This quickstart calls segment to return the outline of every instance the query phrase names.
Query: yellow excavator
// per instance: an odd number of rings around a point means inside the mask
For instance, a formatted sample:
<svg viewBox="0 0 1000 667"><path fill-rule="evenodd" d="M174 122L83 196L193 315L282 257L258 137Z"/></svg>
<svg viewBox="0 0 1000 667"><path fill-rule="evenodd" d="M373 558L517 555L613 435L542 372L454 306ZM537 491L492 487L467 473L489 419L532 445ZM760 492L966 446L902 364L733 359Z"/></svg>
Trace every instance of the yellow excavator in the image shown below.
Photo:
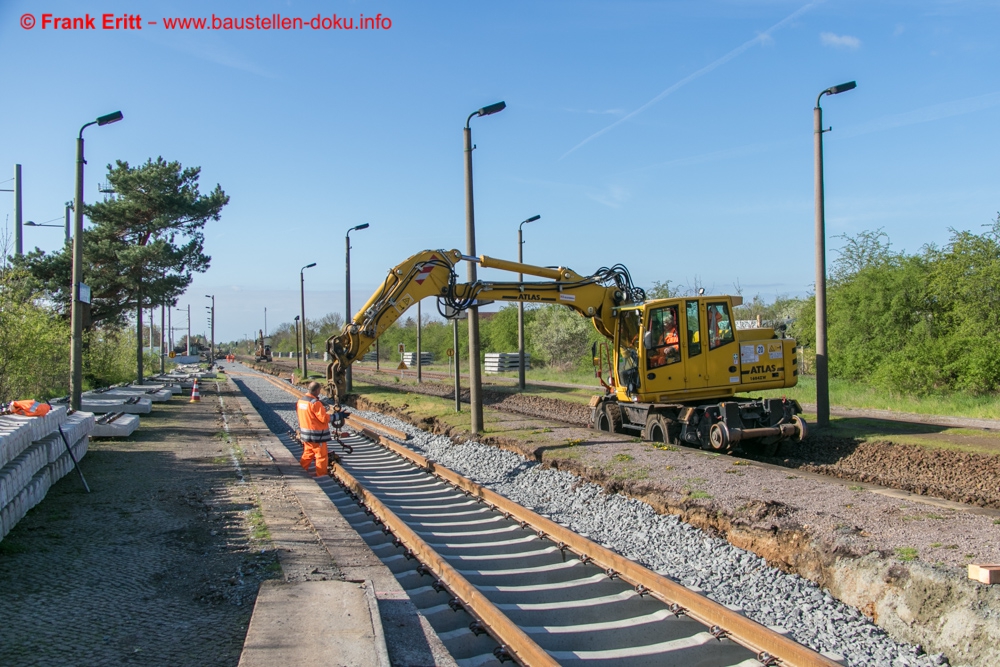
<svg viewBox="0 0 1000 667"><path fill-rule="evenodd" d="M255 360L257 362L265 361L270 362L272 361L272 353L270 345L265 342L265 337L261 328L256 341Z"/></svg>
<svg viewBox="0 0 1000 667"><path fill-rule="evenodd" d="M784 336L784 327L736 329L733 308L742 304L740 296L689 296L647 300L644 290L635 286L627 269L619 264L584 277L565 267L540 267L483 256L469 257L456 250L427 250L414 255L389 271L384 282L339 334L328 338L327 394L339 402L346 393L346 370L410 307L423 298L437 297L440 313L451 318L478 302L493 301L564 305L589 319L607 342L593 348L594 365L604 393L591 397L591 428L638 435L649 441L689 445L724 453L736 448L772 456L781 441L805 439L808 430L798 402L784 398L746 398L736 394L795 386L799 375L795 340ZM474 261L480 266L542 278L538 281L459 283L455 268L460 261Z"/></svg>

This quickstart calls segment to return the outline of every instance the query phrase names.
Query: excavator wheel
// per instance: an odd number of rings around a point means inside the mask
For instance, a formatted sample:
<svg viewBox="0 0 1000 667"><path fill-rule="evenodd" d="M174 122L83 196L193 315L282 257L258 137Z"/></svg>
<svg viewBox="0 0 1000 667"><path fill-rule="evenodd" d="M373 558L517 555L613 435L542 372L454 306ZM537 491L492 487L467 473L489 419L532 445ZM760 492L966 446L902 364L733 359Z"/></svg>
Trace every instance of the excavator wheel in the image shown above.
<svg viewBox="0 0 1000 667"><path fill-rule="evenodd" d="M661 414L654 413L648 416L645 427L642 434L642 438L648 441L668 444L676 442L676 426L674 422Z"/></svg>
<svg viewBox="0 0 1000 667"><path fill-rule="evenodd" d="M605 401L598 410L596 416L596 424L597 430L615 433L620 433L623 431L622 426L622 418L620 408L616 403L609 401Z"/></svg>
<svg viewBox="0 0 1000 667"><path fill-rule="evenodd" d="M731 442L728 428L725 423L720 421L712 425L709 431L709 435L708 442L703 445L703 449L721 453L727 453L731 448Z"/></svg>

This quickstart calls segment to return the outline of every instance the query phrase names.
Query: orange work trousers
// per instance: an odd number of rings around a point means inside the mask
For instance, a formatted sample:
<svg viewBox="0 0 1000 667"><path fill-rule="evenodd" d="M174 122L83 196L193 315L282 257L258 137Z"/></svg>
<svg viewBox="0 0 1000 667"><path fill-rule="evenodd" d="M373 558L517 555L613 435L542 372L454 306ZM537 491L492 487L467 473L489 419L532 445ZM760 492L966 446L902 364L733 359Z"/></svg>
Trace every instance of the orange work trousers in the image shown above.
<svg viewBox="0 0 1000 667"><path fill-rule="evenodd" d="M315 458L316 477L327 476L329 461L327 443L315 443L305 442L303 455L300 459L300 463L305 471L308 472L311 461Z"/></svg>

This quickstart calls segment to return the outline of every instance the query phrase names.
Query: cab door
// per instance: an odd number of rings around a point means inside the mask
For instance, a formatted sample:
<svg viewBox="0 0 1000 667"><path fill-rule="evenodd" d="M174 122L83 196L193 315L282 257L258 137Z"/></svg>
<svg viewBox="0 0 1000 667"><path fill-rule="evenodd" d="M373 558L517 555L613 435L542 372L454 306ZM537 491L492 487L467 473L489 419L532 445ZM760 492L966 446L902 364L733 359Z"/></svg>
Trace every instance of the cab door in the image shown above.
<svg viewBox="0 0 1000 667"><path fill-rule="evenodd" d="M689 391L702 389L708 386L706 345L706 330L704 326L704 305L697 299L689 299L684 302L683 324L682 329L684 331L682 348L685 366L685 388Z"/></svg>
<svg viewBox="0 0 1000 667"><path fill-rule="evenodd" d="M735 324L733 320L729 300L723 297L717 298L704 298L705 316L705 325L707 336L706 364L707 368L708 387L717 388L740 384L740 357L735 335Z"/></svg>
<svg viewBox="0 0 1000 667"><path fill-rule="evenodd" d="M668 401L676 398L673 394L685 390L685 375L680 346L681 323L678 303L649 309L643 320L643 342L639 361L641 374L643 379L643 392L651 401Z"/></svg>

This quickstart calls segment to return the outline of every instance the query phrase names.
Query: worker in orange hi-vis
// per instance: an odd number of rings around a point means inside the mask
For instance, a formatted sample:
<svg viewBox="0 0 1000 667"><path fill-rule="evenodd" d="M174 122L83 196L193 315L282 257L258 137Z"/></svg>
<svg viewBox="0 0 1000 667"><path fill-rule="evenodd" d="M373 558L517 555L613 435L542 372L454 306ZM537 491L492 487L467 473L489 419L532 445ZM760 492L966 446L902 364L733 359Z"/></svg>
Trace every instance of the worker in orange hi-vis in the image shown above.
<svg viewBox="0 0 1000 667"><path fill-rule="evenodd" d="M321 386L318 382L312 382L308 387L308 393L297 401L296 411L298 418L300 439L304 447L304 451L300 461L303 468L308 472L310 464L315 458L315 471L317 477L327 476L329 461L327 445L331 438L330 425L330 416L325 405L319 398Z"/></svg>

